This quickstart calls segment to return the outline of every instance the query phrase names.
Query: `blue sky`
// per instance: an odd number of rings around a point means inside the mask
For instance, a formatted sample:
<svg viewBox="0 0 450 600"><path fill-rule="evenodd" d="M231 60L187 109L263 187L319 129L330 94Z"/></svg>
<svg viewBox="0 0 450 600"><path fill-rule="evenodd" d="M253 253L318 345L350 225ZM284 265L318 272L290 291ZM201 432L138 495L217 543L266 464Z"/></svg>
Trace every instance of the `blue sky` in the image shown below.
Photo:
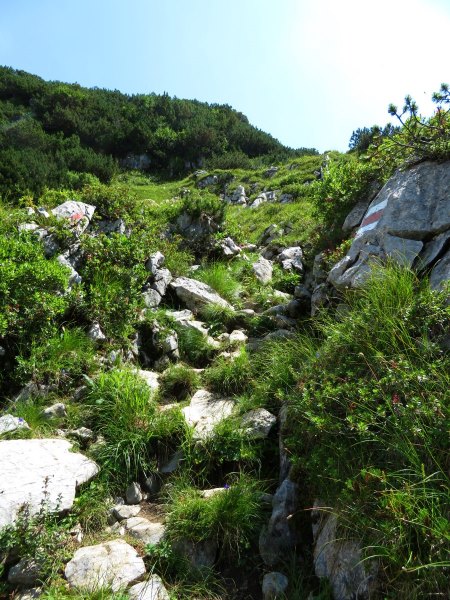
<svg viewBox="0 0 450 600"><path fill-rule="evenodd" d="M407 92L414 97L426 115L432 110L429 98L442 81L450 81L448 39L450 28L450 1L444 0L257 0L0 0L0 64L32 72L46 79L76 82L89 87L97 86L132 93L166 92L173 96L228 104L247 115L251 123L270 133L288 146L346 150L353 129L377 123L383 125L388 121L387 107L390 101L400 105Z"/></svg>

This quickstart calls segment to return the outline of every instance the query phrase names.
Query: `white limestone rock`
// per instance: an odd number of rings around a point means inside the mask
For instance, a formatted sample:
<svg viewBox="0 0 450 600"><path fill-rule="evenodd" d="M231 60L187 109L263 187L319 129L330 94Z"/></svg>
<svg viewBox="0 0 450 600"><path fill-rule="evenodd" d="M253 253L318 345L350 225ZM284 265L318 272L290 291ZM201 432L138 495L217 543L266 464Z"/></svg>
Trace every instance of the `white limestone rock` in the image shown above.
<svg viewBox="0 0 450 600"><path fill-rule="evenodd" d="M141 541L145 544L157 544L163 539L165 532L165 525L161 522L153 522L143 517L130 517L124 522L126 530L131 536Z"/></svg>
<svg viewBox="0 0 450 600"><path fill-rule="evenodd" d="M179 277L172 281L170 285L175 291L179 299L183 301L189 309L196 313L202 311L206 305L215 304L227 308L232 308L230 304L215 292L211 287L204 283L196 280L185 277Z"/></svg>
<svg viewBox="0 0 450 600"><path fill-rule="evenodd" d="M170 597L160 577L156 575L152 575L149 579L133 586L128 591L128 597L132 600L170 600Z"/></svg>
<svg viewBox="0 0 450 600"><path fill-rule="evenodd" d="M16 417L9 414L7 414L0 417L0 436L4 434L9 433L15 431L19 429L30 429L28 425L24 419L20 417Z"/></svg>
<svg viewBox="0 0 450 600"><path fill-rule="evenodd" d="M193 435L194 439L203 440L211 436L216 425L224 419L231 415L234 407L234 403L231 399L221 397L205 390L198 390L192 398L190 404L182 409L185 418L187 423L194 428Z"/></svg>
<svg viewBox="0 0 450 600"><path fill-rule="evenodd" d="M59 439L31 439L27 440L10 440L0 441L0 528L14 523L21 508L26 504L31 514L37 513L42 507L43 500L50 511L66 511L72 507L77 487L88 481L98 473L98 467L94 462L79 453L71 452L71 442Z"/></svg>
<svg viewBox="0 0 450 600"><path fill-rule="evenodd" d="M256 262L252 264L253 270L258 281L264 285L268 283L272 280L272 276L273 270L272 263L268 260L261 256Z"/></svg>
<svg viewBox="0 0 450 600"><path fill-rule="evenodd" d="M65 572L66 579L71 587L86 591L93 592L103 587L109 587L115 592L140 579L147 572L143 561L134 548L122 540L118 539L100 544L81 548L77 550L71 561L66 565Z"/></svg>

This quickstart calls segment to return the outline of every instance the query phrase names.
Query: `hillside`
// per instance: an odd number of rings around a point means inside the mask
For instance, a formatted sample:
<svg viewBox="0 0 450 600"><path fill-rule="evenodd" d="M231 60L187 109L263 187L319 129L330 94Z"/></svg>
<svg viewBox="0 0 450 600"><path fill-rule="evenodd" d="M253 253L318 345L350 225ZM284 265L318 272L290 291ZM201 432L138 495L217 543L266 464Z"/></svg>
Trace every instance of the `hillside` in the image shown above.
<svg viewBox="0 0 450 600"><path fill-rule="evenodd" d="M229 106L172 98L167 95L148 94L130 95L98 88L88 89L76 84L48 82L34 75L6 67L0 67L0 194L16 197L28 190L38 194L46 187L77 185L83 182L83 174L92 173L105 183L118 171L119 165L129 168L137 167L160 173L179 174L208 160L212 164L231 167L246 164L257 157L264 165L283 158L318 153L313 149L293 150L285 147L270 135L250 125L246 117Z"/></svg>
<svg viewBox="0 0 450 600"><path fill-rule="evenodd" d="M75 95L74 110L42 110L60 85L5 69L9 99L2 96L4 141L17 124L62 147L77 137L81 154L112 162L113 168L103 182L95 168L82 167L77 177L54 146L46 157L45 168L58 158L64 178L34 186L32 169L20 180L3 178L0 208L0 596L7 598L79 599L325 600L446 598L450 571L449 479L450 285L450 123L446 108L450 98L445 85L435 97L439 111L429 119L418 117L411 104L398 129L371 128L353 136L353 152L319 154L285 150L260 131L256 150L231 140L222 155L208 142L197 152L211 154L210 166L167 176L174 159L197 160L169 152L154 159L155 171L119 169L114 161L132 151L124 145L108 146L103 134L110 127L86 116L96 102L125 102L127 112L143 99L63 85L63 98ZM203 115L229 116L249 144L255 131L233 110L193 103ZM28 170L37 147L27 133L13 153L10 145L1 150ZM181 111L185 101L146 97ZM74 134L62 113L78 119ZM99 127L87 138L87 122ZM137 145L132 152L150 152Z"/></svg>

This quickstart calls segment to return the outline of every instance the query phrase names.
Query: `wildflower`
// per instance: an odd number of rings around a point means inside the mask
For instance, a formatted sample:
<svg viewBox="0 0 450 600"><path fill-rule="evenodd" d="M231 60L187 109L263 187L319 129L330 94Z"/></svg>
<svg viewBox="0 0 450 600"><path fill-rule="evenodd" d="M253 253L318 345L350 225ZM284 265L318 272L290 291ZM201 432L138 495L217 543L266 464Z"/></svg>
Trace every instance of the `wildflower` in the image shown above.
<svg viewBox="0 0 450 600"><path fill-rule="evenodd" d="M228 484L226 484L223 486L225 490L226 490L230 489L230 485Z"/></svg>

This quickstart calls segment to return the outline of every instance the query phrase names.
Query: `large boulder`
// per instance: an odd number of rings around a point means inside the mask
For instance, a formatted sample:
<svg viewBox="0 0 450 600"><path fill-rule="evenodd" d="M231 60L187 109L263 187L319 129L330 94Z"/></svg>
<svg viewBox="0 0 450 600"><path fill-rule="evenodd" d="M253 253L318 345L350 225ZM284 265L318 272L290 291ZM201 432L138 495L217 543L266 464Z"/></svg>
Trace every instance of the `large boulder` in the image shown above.
<svg viewBox="0 0 450 600"><path fill-rule="evenodd" d="M187 307L195 313L201 312L204 307L211 304L215 304L227 308L232 308L230 304L215 292L211 287L204 283L197 280L184 277L179 277L172 281L170 285L175 291L180 300L181 300L185 303Z"/></svg>
<svg viewBox="0 0 450 600"><path fill-rule="evenodd" d="M12 440L0 441L0 529L4 526L14 523L21 508L26 505L31 514L35 514L42 509L42 503L49 511L66 511L72 507L77 487L88 481L97 474L98 468L95 463L80 453L71 452L71 442L59 439L30 439L26 440Z"/></svg>
<svg viewBox="0 0 450 600"><path fill-rule="evenodd" d="M108 587L113 591L117 591L138 580L145 574L146 570L143 560L137 553L135 549L124 541L119 539L92 546L83 547L78 550L70 562L66 565L65 572L66 579L71 587L91 592Z"/></svg>
<svg viewBox="0 0 450 600"><path fill-rule="evenodd" d="M390 179L371 203L365 214L352 245L347 255L332 268L327 280L338 288L357 287L363 284L370 273L373 262L390 258L409 267L414 265L432 267L434 261L438 260L447 242L447 237L441 234L450 230L450 162L440 163L424 162L405 171L399 171ZM436 288L445 277L445 268L440 267L444 274L439 273L436 277ZM430 246L434 239L437 242Z"/></svg>

